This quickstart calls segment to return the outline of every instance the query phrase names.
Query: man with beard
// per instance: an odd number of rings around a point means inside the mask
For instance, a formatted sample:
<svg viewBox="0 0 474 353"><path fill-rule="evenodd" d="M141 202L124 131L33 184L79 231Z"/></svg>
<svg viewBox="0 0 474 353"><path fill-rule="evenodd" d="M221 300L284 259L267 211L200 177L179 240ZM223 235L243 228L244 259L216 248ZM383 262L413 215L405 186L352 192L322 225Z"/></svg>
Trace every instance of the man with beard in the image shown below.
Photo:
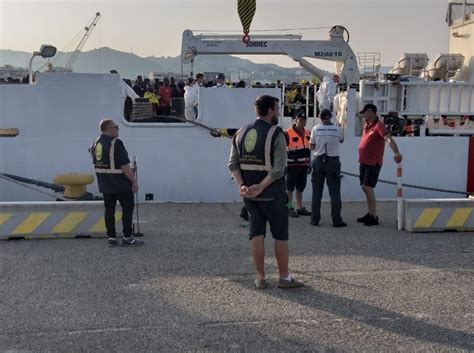
<svg viewBox="0 0 474 353"><path fill-rule="evenodd" d="M280 108L278 98L266 95L257 98L255 103L257 118L253 123L243 126L234 136L228 166L233 175L250 216L249 225L250 230L251 250L256 273L255 287L260 290L269 286L265 279L264 260L264 240L266 233L266 223L269 222L272 235L275 240L275 256L277 260L279 272L278 288L296 288L305 285L294 279L290 274L288 268L288 209L286 205L286 197L284 175L287 161L286 140L282 129L277 126Z"/></svg>

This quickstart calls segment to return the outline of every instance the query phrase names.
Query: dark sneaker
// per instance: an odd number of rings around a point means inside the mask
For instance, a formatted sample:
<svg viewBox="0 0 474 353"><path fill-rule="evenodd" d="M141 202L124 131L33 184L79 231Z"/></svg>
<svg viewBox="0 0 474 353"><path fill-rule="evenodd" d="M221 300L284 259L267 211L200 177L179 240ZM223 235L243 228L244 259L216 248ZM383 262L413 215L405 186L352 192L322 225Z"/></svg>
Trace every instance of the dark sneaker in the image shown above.
<svg viewBox="0 0 474 353"><path fill-rule="evenodd" d="M300 217L299 216L299 215L295 210L294 208L290 209L289 210L289 217L296 218Z"/></svg>
<svg viewBox="0 0 474 353"><path fill-rule="evenodd" d="M310 223L312 226L319 226L319 221L312 220Z"/></svg>
<svg viewBox="0 0 474 353"><path fill-rule="evenodd" d="M116 238L109 237L108 240L108 245L109 247L113 247L119 245L119 244Z"/></svg>
<svg viewBox="0 0 474 353"><path fill-rule="evenodd" d="M298 281L293 278L291 278L291 280L282 279L280 278L278 282L278 288L284 289L297 288L305 286L303 282Z"/></svg>
<svg viewBox="0 0 474 353"><path fill-rule="evenodd" d="M347 225L347 223L343 221L338 221L340 222L335 222L333 223L333 227L337 227L335 228L342 227L346 227Z"/></svg>
<svg viewBox="0 0 474 353"><path fill-rule="evenodd" d="M268 281L267 283L265 279L256 279L254 282L255 288L258 289L265 289L269 287Z"/></svg>
<svg viewBox="0 0 474 353"><path fill-rule="evenodd" d="M305 207L303 207L297 210L298 215L305 216L311 216L311 212L307 211Z"/></svg>
<svg viewBox="0 0 474 353"><path fill-rule="evenodd" d="M142 246L144 245L144 241L139 240L132 238L134 237L126 238L124 237L122 240L122 246Z"/></svg>
<svg viewBox="0 0 474 353"><path fill-rule="evenodd" d="M370 215L368 219L367 219L362 223L366 226L372 226L379 225L379 220L378 216L374 216Z"/></svg>
<svg viewBox="0 0 474 353"><path fill-rule="evenodd" d="M359 223L363 223L371 216L370 213L368 213L362 217L358 218L357 217L357 222Z"/></svg>
<svg viewBox="0 0 474 353"><path fill-rule="evenodd" d="M247 207L242 207L240 212L239 217L240 217L246 221L249 221L249 217L248 212L246 208Z"/></svg>

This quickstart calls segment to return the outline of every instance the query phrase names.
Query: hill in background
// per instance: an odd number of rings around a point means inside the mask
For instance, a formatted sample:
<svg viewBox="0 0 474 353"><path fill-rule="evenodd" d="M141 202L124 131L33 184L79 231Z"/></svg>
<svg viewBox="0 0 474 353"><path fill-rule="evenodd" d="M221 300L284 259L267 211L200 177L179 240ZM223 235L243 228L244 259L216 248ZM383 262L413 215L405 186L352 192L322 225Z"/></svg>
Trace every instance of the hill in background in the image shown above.
<svg viewBox="0 0 474 353"><path fill-rule="evenodd" d="M179 56L173 57L140 57L134 54L119 51L106 47L81 53L72 67L74 72L81 73L107 73L112 69L116 69L122 77L134 79L138 75L148 76L150 72L167 73L181 73L181 61ZM280 79L285 82L290 82L302 79L310 79L311 75L305 69L291 68L284 68L274 64L258 64L248 60L229 55L205 55L196 57L193 72L224 72L230 79L230 75L249 81L275 81ZM0 67L7 64L27 68L31 53L1 49L0 54ZM64 66L71 54L58 52L56 56L52 61L54 66ZM48 61L41 58L35 58L33 70L37 70ZM188 76L191 69L190 65L183 65L183 73Z"/></svg>

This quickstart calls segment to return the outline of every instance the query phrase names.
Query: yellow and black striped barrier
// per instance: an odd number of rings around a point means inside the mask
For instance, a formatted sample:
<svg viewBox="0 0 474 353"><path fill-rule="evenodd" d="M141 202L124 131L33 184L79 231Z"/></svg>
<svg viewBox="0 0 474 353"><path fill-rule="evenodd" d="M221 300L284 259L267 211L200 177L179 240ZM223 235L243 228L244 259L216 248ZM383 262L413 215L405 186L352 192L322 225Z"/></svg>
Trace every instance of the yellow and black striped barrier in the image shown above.
<svg viewBox="0 0 474 353"><path fill-rule="evenodd" d="M84 236L97 237L106 237L106 232L104 217L104 210L102 202L37 202L33 203L25 202L6 203L4 202L0 204L0 240L5 240L17 238L32 239L71 238ZM121 230L121 226L117 225L121 222L121 211L117 211L116 216L117 230Z"/></svg>
<svg viewBox="0 0 474 353"><path fill-rule="evenodd" d="M404 222L405 224L405 229L411 232L428 232L451 231L474 231L474 200L470 199L425 199L421 200L404 200L405 212Z"/></svg>

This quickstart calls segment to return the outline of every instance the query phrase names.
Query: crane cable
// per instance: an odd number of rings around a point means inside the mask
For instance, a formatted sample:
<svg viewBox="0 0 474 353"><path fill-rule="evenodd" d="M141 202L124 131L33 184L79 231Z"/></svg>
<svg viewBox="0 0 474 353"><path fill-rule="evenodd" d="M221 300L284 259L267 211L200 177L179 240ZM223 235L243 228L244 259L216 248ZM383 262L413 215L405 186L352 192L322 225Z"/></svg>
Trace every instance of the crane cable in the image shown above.
<svg viewBox="0 0 474 353"><path fill-rule="evenodd" d="M82 28L60 52L56 56L52 58L48 58L47 62L40 67L36 70L33 71L39 71L50 63L54 64L60 61L66 53L66 52L77 39L82 35L83 35L84 28Z"/></svg>
<svg viewBox="0 0 474 353"><path fill-rule="evenodd" d="M34 71L39 71L49 63L53 64L58 63L59 63L62 58L66 55L67 49L68 51L71 47L73 45L79 40L77 39L84 37L85 34L89 31L89 27L92 23L97 15L95 15L88 21L86 26L81 28L78 32L66 45L54 58L50 59L43 65L38 69ZM73 51L71 55L73 55L75 51Z"/></svg>
<svg viewBox="0 0 474 353"><path fill-rule="evenodd" d="M250 30L250 26L256 11L256 0L238 0L238 12L239 16L243 29L244 36L242 38L242 42L246 44L250 42L250 38L249 34Z"/></svg>

